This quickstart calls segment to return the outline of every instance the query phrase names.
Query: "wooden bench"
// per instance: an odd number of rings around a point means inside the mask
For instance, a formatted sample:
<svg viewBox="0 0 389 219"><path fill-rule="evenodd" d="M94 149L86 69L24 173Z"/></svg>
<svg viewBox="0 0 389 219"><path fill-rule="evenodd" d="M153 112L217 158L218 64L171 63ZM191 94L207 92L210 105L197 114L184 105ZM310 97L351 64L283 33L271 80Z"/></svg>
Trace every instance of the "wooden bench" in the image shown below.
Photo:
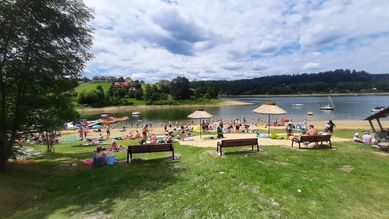
<svg viewBox="0 0 389 219"><path fill-rule="evenodd" d="M229 147L248 146L252 146L252 150L254 150L254 146L257 146L257 151L259 151L258 139L256 138L249 138L245 139L239 139L223 140L222 141L217 143L217 154L220 150L220 156L222 156L222 148L225 147Z"/></svg>
<svg viewBox="0 0 389 219"><path fill-rule="evenodd" d="M145 153L160 152L171 151L172 153L172 158L174 161L174 149L172 144L170 143L168 144L164 143L162 144L152 144L134 145L128 146L127 153L127 162L128 164L131 158L132 161L132 154L139 153Z"/></svg>
<svg viewBox="0 0 389 219"><path fill-rule="evenodd" d="M301 149L301 143L303 143L307 142L308 144L314 142L318 143L319 141L320 143L320 145L323 146L323 142L329 142L329 147L332 148L331 139L331 135L323 135L309 136L301 135L303 136L293 138L291 147L293 147L294 142L298 143L299 145L299 149Z"/></svg>

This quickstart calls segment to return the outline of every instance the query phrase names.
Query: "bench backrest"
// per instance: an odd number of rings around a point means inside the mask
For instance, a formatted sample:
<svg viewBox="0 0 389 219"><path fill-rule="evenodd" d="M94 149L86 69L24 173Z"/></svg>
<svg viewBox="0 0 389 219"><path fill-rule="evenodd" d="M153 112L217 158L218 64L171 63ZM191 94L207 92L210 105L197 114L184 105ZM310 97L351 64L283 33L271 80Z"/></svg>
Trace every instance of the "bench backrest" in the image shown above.
<svg viewBox="0 0 389 219"><path fill-rule="evenodd" d="M171 143L169 144L152 144L138 145L134 145L128 146L128 154L129 152L134 153L140 153L155 152L172 151L173 149L173 147Z"/></svg>
<svg viewBox="0 0 389 219"><path fill-rule="evenodd" d="M301 136L300 137L300 141L304 142L305 141L314 142L319 141L317 142L322 141L329 141L331 137L331 135L324 135L308 136L303 135Z"/></svg>
<svg viewBox="0 0 389 219"><path fill-rule="evenodd" d="M237 139L223 140L221 141L221 145L222 147L235 146L257 145L258 143L258 139L256 138L248 138L246 139Z"/></svg>

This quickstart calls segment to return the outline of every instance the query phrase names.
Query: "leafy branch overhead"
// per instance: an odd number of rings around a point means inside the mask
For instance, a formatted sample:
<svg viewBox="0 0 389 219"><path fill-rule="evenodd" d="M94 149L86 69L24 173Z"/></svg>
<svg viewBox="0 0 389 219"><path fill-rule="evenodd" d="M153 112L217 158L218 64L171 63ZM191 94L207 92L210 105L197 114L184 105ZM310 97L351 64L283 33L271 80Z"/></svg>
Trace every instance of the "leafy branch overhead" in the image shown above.
<svg viewBox="0 0 389 219"><path fill-rule="evenodd" d="M25 133L31 130L50 131L64 121L75 116L74 108L71 102L72 90L77 84L76 78L80 76L86 62L93 56L88 52L92 45L92 28L89 23L93 17L92 12L81 0L66 1L50 0L31 1L25 0L3 0L0 4L0 114L0 167L4 168L6 162L11 154L11 146L20 133Z"/></svg>

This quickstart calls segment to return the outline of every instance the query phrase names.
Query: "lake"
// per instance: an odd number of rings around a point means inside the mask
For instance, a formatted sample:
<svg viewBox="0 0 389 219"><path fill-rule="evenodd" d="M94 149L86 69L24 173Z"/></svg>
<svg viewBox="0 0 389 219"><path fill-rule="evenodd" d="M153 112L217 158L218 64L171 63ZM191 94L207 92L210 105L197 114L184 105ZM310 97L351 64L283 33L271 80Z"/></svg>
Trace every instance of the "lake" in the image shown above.
<svg viewBox="0 0 389 219"><path fill-rule="evenodd" d="M328 104L328 96L316 97L286 97L278 96L276 97L258 97L236 98L232 98L228 99L252 103L255 105L243 106L204 107L201 107L215 116L215 118L229 119L244 118L250 122L254 122L258 119L267 120L266 116L257 114L252 111L266 101L273 101L289 113L285 115L273 117L275 118L284 117L297 121L301 121L307 118L310 120L362 120L373 113L370 111L377 106L389 106L389 96L336 96L331 98L335 107L335 111L324 111L320 110L320 106ZM141 112L142 116L138 118L131 117L131 113L114 113L109 115L114 116L127 116L131 118L130 122L135 123L139 120L143 122L148 122L159 123L169 121L180 121L187 120L186 116L193 112L196 108L192 107L184 108L177 108L173 107L165 109L148 109ZM97 119L101 115L90 115L82 117L88 119ZM303 104L304 106L300 108L294 108L291 104ZM314 116L307 116L308 111L314 112Z"/></svg>

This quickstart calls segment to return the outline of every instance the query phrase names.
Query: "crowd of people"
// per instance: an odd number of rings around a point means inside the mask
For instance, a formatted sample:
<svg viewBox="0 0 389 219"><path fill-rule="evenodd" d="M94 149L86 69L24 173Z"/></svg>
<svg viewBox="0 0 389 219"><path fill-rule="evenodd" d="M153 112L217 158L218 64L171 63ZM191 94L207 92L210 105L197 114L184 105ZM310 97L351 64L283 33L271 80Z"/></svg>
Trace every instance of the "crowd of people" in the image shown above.
<svg viewBox="0 0 389 219"><path fill-rule="evenodd" d="M192 136L195 127L198 126L203 131L216 131L216 138L219 139L224 138L226 133L239 133L244 132L251 133L250 125L245 118L242 119L234 119L230 120L212 119L204 120L198 125L193 120L190 124L185 124L178 122L173 123L171 122L162 123L163 131L164 135L156 135L153 129L149 130L152 124L146 122L140 130L129 129L124 125L120 130L123 136L115 139L122 140L139 140L139 144L167 143L171 143L177 140L184 140ZM324 130L320 131L312 124L308 124L306 120L302 123L295 124L291 121L287 122L285 131L289 139L292 140L301 136L314 136L324 134L332 134L337 125L330 119L326 124ZM107 152L114 152L123 151L124 147L122 146L114 139L108 148L99 147L93 157L93 162L95 166L100 166ZM374 140L371 134L365 131L360 139L358 133L354 134L353 141L368 144L372 144ZM106 127L105 136L101 133L99 135L98 141L102 142L108 140L111 134L111 130L116 127ZM86 136L83 129L83 137ZM258 121L254 126L254 127L258 125Z"/></svg>

